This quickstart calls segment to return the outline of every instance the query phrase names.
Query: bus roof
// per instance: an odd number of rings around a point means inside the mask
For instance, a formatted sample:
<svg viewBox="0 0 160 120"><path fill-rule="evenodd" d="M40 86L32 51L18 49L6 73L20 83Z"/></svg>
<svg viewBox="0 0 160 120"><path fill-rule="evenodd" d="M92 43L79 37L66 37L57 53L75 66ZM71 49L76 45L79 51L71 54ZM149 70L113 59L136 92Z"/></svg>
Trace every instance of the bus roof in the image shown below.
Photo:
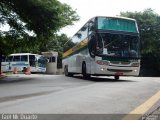
<svg viewBox="0 0 160 120"><path fill-rule="evenodd" d="M96 16L94 17L93 17L86 22L74 35L72 37L80 30L83 26L91 20L95 18L101 17L110 18L115 18L128 20L137 21L135 19L126 17L116 16Z"/></svg>
<svg viewBox="0 0 160 120"><path fill-rule="evenodd" d="M135 19L126 17L116 16L96 16L91 18L86 22L85 23L71 38L73 38L78 31L87 23L91 20L95 18L101 17L112 18L116 18L128 20L137 21ZM71 40L68 40L64 45L68 42Z"/></svg>
<svg viewBox="0 0 160 120"><path fill-rule="evenodd" d="M102 17L111 18L116 18L123 19L137 21L135 19L126 17L116 16L96 16L92 18L89 20L89 21L94 18Z"/></svg>

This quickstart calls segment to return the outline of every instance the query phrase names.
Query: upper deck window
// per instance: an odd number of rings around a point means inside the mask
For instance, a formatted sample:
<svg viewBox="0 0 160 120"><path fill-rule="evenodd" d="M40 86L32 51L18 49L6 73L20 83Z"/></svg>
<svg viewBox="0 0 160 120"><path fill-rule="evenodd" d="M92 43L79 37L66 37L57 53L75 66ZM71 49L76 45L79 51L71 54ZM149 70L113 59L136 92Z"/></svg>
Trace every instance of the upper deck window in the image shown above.
<svg viewBox="0 0 160 120"><path fill-rule="evenodd" d="M112 18L102 17L98 17L98 29L105 30L110 30L119 31L128 32L132 32L136 33L138 32L137 30L137 26L135 21L134 20L130 20L118 18Z"/></svg>

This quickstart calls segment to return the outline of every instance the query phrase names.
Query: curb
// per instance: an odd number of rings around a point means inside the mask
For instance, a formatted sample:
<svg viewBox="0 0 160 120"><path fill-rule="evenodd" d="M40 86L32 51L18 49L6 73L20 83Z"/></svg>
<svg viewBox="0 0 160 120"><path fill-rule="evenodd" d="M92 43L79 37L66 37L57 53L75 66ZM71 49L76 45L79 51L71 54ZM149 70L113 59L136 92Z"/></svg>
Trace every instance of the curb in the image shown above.
<svg viewBox="0 0 160 120"><path fill-rule="evenodd" d="M0 80L3 80L1 79L8 77L4 75L0 75Z"/></svg>

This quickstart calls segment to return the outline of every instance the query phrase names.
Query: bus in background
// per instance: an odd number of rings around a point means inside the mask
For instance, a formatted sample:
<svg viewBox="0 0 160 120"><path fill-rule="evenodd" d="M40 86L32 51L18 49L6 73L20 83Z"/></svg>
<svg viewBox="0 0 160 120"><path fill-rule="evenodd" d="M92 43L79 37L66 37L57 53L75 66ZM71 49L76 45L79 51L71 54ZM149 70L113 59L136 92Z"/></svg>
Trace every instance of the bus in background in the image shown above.
<svg viewBox="0 0 160 120"><path fill-rule="evenodd" d="M116 78L114 79L119 79L119 76L137 76L139 75L140 67L140 44L139 33L137 25L136 20L130 18L120 17L110 17L98 16L91 19L73 36L71 40L68 41L64 44L63 63L64 72L66 76L71 76L74 74L81 73L85 79L91 76L92 75L99 76L97 75L113 76Z"/></svg>
<svg viewBox="0 0 160 120"><path fill-rule="evenodd" d="M2 64L1 68L3 72L8 72L13 71L15 67L17 67L17 71L22 72L26 70L28 66L32 67L30 68L31 72L45 72L46 70L46 64L47 62L46 57L45 59L42 55L27 53L14 53L16 54L11 54L8 56L7 57L3 56L2 59Z"/></svg>

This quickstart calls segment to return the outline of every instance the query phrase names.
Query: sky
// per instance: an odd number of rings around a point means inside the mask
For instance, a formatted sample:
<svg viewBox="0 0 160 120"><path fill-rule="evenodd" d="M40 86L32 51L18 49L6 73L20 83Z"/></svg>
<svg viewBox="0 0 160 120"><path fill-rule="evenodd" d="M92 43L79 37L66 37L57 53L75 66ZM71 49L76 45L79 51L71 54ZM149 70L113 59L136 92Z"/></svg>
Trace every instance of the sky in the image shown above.
<svg viewBox="0 0 160 120"><path fill-rule="evenodd" d="M62 3L65 3L69 5L74 9L72 10L76 10L77 14L80 16L80 20L79 21L74 23L75 24L71 26L67 26L60 31L60 33L64 33L67 34L68 37L72 37L89 19L95 16L115 16L120 15L120 12L124 12L129 11L133 12L137 11L137 12L145 10L147 8L151 8L157 13L160 15L160 0L58 0Z"/></svg>
<svg viewBox="0 0 160 120"><path fill-rule="evenodd" d="M69 5L74 9L72 10L76 10L77 14L80 16L80 20L74 23L75 24L71 26L67 26L60 31L60 33L64 33L67 34L68 37L72 37L90 18L97 16L113 16L120 15L120 12L132 11L131 12L139 11L137 12L145 10L147 8L151 8L157 13L160 15L160 0L58 0L62 3L65 3ZM9 30L9 26L5 25L7 26L1 27L0 26L0 30L7 31Z"/></svg>

